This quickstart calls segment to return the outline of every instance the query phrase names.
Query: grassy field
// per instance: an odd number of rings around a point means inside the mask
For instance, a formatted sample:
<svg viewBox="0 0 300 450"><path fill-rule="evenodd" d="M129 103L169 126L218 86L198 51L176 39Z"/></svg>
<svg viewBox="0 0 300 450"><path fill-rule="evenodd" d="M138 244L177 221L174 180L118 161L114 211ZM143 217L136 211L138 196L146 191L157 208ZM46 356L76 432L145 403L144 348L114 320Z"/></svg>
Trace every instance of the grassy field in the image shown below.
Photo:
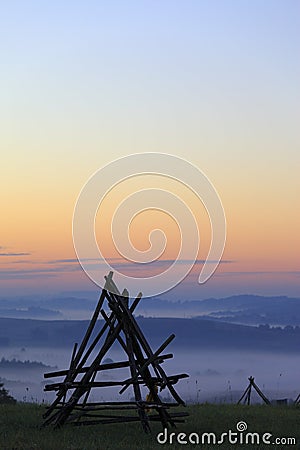
<svg viewBox="0 0 300 450"><path fill-rule="evenodd" d="M168 430L168 442L170 442L170 433L176 431L175 442L171 444L158 444L156 436L162 429L159 424L152 424L152 435L143 434L140 423L111 425L101 425L81 427L73 427L68 425L58 431L50 428L40 429L44 407L36 404L19 404L13 405L0 405L0 450L62 450L125 449L132 450L170 448L174 449L185 448L218 449L258 449L277 448L282 449L295 448L300 449L300 408L288 407L217 405L206 404L191 406L184 409L190 414L185 424L179 424L175 430ZM237 435L238 439L243 435L244 443L230 444L226 437L223 444L208 445L206 437L206 443L202 445L202 433L215 432L219 441L221 434L231 430L237 432L236 424L241 421L247 423L247 430ZM246 433L260 433L260 441L265 432L273 435L265 437L271 444L256 443L245 444ZM296 444L288 445L284 439L278 445L273 443L275 438L284 438L292 437L296 438ZM185 433L187 436L180 436L181 440L187 440L188 444L178 444L177 439L178 433ZM190 443L189 439L196 442L196 436L189 433L197 433L201 442L197 445Z"/></svg>

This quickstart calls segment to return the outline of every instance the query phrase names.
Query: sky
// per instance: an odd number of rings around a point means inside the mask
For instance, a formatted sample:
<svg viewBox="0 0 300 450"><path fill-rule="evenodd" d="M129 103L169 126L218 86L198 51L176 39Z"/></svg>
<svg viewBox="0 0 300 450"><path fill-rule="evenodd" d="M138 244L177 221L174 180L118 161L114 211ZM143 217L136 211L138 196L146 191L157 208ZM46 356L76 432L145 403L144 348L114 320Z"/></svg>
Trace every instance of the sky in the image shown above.
<svg viewBox="0 0 300 450"><path fill-rule="evenodd" d="M2 296L54 293L96 288L77 262L72 239L72 220L75 203L81 189L93 173L113 160L135 153L162 152L184 158L204 172L218 191L226 213L227 237L223 260L214 276L204 286L197 283L197 264L188 278L178 289L179 294L197 298L245 293L299 296L300 213L299 208L300 178L299 124L300 76L300 3L294 0L212 1L55 1L50 2L11 0L0 5L1 96L0 105L1 133L0 137L1 161L0 284ZM152 228L164 227L169 240L163 259L172 260L177 256L179 232L171 218L161 212L153 212L136 217L131 234L135 245L142 250L149 247L148 235ZM129 181L109 194L97 215L97 238L107 257L117 257L110 238L108 225L115 206L123 195L158 182L154 177ZM207 214L192 193L168 181L175 192L189 204L198 221L201 232L200 260L206 259L211 237ZM99 233L104 225L108 231Z"/></svg>

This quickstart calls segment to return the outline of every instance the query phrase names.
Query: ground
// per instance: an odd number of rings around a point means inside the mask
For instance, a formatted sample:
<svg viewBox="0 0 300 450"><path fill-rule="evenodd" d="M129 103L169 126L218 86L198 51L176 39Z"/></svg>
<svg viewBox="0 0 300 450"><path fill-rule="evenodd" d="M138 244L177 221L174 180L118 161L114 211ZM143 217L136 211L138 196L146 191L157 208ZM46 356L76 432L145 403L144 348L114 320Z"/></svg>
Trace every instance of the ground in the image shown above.
<svg viewBox="0 0 300 450"><path fill-rule="evenodd" d="M54 430L50 427L41 429L42 415L45 410L45 406L34 404L19 403L15 405L0 405L0 450L7 450L106 450L112 450L119 449L134 450L168 448L177 449L181 448L222 449L226 450L231 449L264 449L271 448L286 449L291 448L300 449L300 408L291 406L274 407L268 406L258 406L216 405L206 404L190 406L183 409L190 414L185 424L179 424L175 430L169 430L167 437L168 444L163 442L167 439L163 433L160 437L162 444L157 442L157 436L162 430L161 426L156 423L151 425L152 429L152 435L144 434L139 423L132 424L102 425L79 427L66 426L59 430ZM231 440L243 438L243 443L229 444L228 435L223 437L223 443L213 445L213 436L202 435L205 433L216 433L216 441L221 440L222 433L237 432L237 425L240 421L245 423L239 425L241 431L236 435L231 434ZM246 433L258 433L260 441L257 445L257 436L248 436L250 444L245 444ZM294 438L297 442L288 444L288 438ZM199 445L193 444L188 441L196 442L199 435ZM265 435L266 443L262 441L264 433L270 433ZM274 444L276 438L280 438L280 443ZM178 439L189 443L177 443ZM247 431L242 430L246 423ZM206 444L209 437L211 445ZM206 443L200 443L203 437ZM251 445L251 439L256 440ZM175 431L176 435L169 435Z"/></svg>

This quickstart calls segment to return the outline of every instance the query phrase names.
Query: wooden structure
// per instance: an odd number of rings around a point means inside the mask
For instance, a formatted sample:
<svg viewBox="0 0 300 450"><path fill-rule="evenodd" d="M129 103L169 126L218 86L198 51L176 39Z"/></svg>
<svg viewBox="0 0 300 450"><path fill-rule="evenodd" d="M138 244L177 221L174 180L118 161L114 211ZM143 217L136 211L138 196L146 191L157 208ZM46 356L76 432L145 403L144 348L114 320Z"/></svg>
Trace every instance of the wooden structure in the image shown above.
<svg viewBox="0 0 300 450"><path fill-rule="evenodd" d="M243 402L245 404L250 405L251 399L251 395L252 387L267 405L271 405L271 403L268 399L259 388L254 381L254 377L251 376L247 379L249 380L249 384L242 396L239 400L237 404L239 404Z"/></svg>
<svg viewBox="0 0 300 450"><path fill-rule="evenodd" d="M184 422L183 417L189 415L184 412L170 413L172 407L185 404L173 387L180 379L188 377L187 373L168 377L161 366L164 360L174 357L173 355L162 353L175 336L172 334L154 353L147 341L133 314L142 296L141 292L130 305L127 289L120 293L112 278L113 272L105 278L106 282L95 310L80 346L76 343L74 347L69 368L61 371L46 373L44 378L63 377L62 381L46 385L44 391L56 391L56 398L44 415L44 426L51 424L55 427L60 427L67 423L75 425L103 424L140 421L145 432L150 432L149 421L160 421L164 427L175 426L175 422ZM93 402L89 401L91 390L112 386L120 386L120 394L124 393L129 387L133 387L134 401L106 402ZM98 380L104 371L127 367L131 370L129 378L119 381ZM125 361L102 363L104 357L115 342L119 343L126 356ZM173 401L168 403L162 401L158 394L158 390L169 389L169 394L173 397ZM144 401L142 397L141 385L146 385L149 392ZM103 308L105 300L111 312L107 315ZM100 314L105 321L98 331Z"/></svg>
<svg viewBox="0 0 300 450"><path fill-rule="evenodd" d="M295 405L300 405L300 392L294 402Z"/></svg>

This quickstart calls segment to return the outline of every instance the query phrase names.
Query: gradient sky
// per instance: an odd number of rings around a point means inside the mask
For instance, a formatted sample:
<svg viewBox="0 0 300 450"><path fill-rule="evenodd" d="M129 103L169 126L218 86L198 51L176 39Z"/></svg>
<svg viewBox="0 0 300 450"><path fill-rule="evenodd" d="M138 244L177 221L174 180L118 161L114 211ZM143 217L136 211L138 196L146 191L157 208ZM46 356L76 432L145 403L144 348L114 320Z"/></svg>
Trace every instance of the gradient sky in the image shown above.
<svg viewBox="0 0 300 450"><path fill-rule="evenodd" d="M300 93L300 3L295 0L211 1L50 1L11 1L0 4L1 97L0 102L1 130L1 178L0 268L1 296L94 288L76 262L72 239L72 216L76 198L87 179L100 167L119 157L138 152L164 152L184 157L204 171L218 190L226 212L228 231L224 260L215 276L203 287L190 280L189 289L193 299L246 292L253 293L299 295L300 212L299 207L300 181L299 117ZM171 245L165 256L169 260L176 245L176 230L165 217L153 217L136 224L136 245L143 249L147 243L147 226L166 221ZM209 227L202 211L191 198L192 206L205 232L199 257L204 259L209 245Z"/></svg>

